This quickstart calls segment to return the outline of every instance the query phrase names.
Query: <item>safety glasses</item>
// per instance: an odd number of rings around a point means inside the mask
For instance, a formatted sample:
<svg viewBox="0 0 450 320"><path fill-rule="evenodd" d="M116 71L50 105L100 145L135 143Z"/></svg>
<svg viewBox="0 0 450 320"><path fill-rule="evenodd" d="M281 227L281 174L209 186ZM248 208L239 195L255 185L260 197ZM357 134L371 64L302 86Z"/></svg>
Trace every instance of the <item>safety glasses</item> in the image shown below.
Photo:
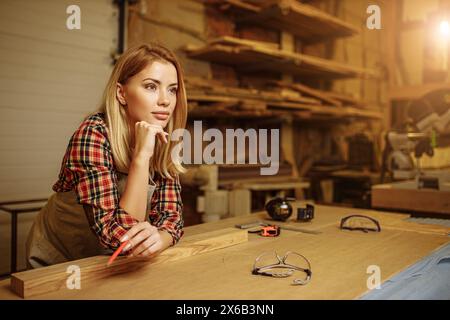
<svg viewBox="0 0 450 320"><path fill-rule="evenodd" d="M351 216L344 217L341 221L340 225L340 229L346 230L357 231L362 231L366 233L371 232L381 232L381 228L379 223L376 219L363 215L349 215Z"/></svg>
<svg viewBox="0 0 450 320"><path fill-rule="evenodd" d="M310 282L312 276L311 265L308 259L307 259L302 255L293 251L289 251L282 257L275 252L268 252L262 254L256 258L253 267L252 274L257 275L268 276L278 278L285 278L291 276L296 271L304 272L305 276L304 279L294 279L292 285L304 285Z"/></svg>

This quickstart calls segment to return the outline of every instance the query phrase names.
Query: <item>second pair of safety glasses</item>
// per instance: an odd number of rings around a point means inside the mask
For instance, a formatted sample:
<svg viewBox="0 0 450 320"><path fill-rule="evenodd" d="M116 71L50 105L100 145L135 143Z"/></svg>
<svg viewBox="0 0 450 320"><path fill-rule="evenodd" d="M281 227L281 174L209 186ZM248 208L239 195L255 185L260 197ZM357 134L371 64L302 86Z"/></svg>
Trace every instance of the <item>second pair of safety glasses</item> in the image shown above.
<svg viewBox="0 0 450 320"><path fill-rule="evenodd" d="M256 258L253 267L252 274L280 278L285 278L291 276L296 271L304 272L305 276L303 279L298 278L293 280L292 285L304 285L310 282L312 276L311 265L308 259L302 255L293 251L289 251L284 256L280 256L277 252L267 252L262 254Z"/></svg>

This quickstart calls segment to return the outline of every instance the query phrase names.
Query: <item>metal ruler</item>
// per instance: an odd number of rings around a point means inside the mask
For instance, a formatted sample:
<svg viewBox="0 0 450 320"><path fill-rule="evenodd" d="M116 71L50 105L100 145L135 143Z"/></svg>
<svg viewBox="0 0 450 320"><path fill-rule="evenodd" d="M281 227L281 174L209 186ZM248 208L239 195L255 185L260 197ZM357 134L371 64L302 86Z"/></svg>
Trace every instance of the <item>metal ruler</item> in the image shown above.
<svg viewBox="0 0 450 320"><path fill-rule="evenodd" d="M236 225L237 228L242 229L247 229L262 226L274 225L273 223L262 221L256 221L250 223L244 224L240 224ZM295 231L310 234L320 234L323 233L319 231L309 230L292 226L276 225L281 228L280 229L284 230Z"/></svg>

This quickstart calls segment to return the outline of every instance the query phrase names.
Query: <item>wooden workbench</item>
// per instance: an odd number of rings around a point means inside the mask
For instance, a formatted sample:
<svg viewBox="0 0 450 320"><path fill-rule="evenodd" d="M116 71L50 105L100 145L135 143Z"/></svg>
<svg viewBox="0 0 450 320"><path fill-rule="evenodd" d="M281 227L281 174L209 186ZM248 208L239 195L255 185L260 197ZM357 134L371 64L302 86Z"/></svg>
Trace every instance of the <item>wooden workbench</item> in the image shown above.
<svg viewBox="0 0 450 320"><path fill-rule="evenodd" d="M315 219L310 223L287 222L291 225L312 230L318 230L323 233L316 235L284 230L278 238L265 238L250 233L248 242L196 256L186 258L166 264L155 265L143 270L135 270L103 279L93 286L83 287L83 281L80 290L66 290L50 293L36 297L38 299L285 299L355 299L367 292L367 268L372 265L380 266L382 282L386 280L449 242L450 228L441 226L419 224L405 221L409 216L405 214L385 213L368 210L315 205ZM310 260L312 267L312 281L305 286L294 286L290 284L294 276L281 279L251 275L254 260L260 253L275 250L281 255L290 250L303 254ZM365 233L339 230L338 225L342 217L356 213L369 215L379 220L382 227L382 233ZM185 238L215 230L220 230L238 223L247 223L268 217L265 213L258 213L185 228ZM19 298L9 288L9 280L0 281L0 299L15 299ZM295 203L294 208L300 205L304 207L304 203Z"/></svg>

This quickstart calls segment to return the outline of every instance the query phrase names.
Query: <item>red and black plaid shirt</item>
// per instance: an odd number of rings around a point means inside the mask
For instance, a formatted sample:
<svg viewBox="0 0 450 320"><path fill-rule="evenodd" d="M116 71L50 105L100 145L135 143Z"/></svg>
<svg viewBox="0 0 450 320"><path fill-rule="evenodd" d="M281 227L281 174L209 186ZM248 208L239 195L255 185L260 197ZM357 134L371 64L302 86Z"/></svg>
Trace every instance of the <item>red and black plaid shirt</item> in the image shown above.
<svg viewBox="0 0 450 320"><path fill-rule="evenodd" d="M139 221L119 207L119 198L117 173L114 164L111 148L107 135L106 125L103 113L98 113L89 117L83 122L70 139L62 164L58 180L53 186L54 192L64 192L75 190L78 201L81 205L87 205L92 207L93 217L89 217L93 223L91 227L98 237L103 246L114 249L120 245L120 238ZM173 244L177 243L183 234L182 204L181 197L181 187L178 176L173 180L167 179L158 175L153 179L156 187L151 200L151 210L149 214L149 222L161 230L165 230L170 233L173 239Z"/></svg>

